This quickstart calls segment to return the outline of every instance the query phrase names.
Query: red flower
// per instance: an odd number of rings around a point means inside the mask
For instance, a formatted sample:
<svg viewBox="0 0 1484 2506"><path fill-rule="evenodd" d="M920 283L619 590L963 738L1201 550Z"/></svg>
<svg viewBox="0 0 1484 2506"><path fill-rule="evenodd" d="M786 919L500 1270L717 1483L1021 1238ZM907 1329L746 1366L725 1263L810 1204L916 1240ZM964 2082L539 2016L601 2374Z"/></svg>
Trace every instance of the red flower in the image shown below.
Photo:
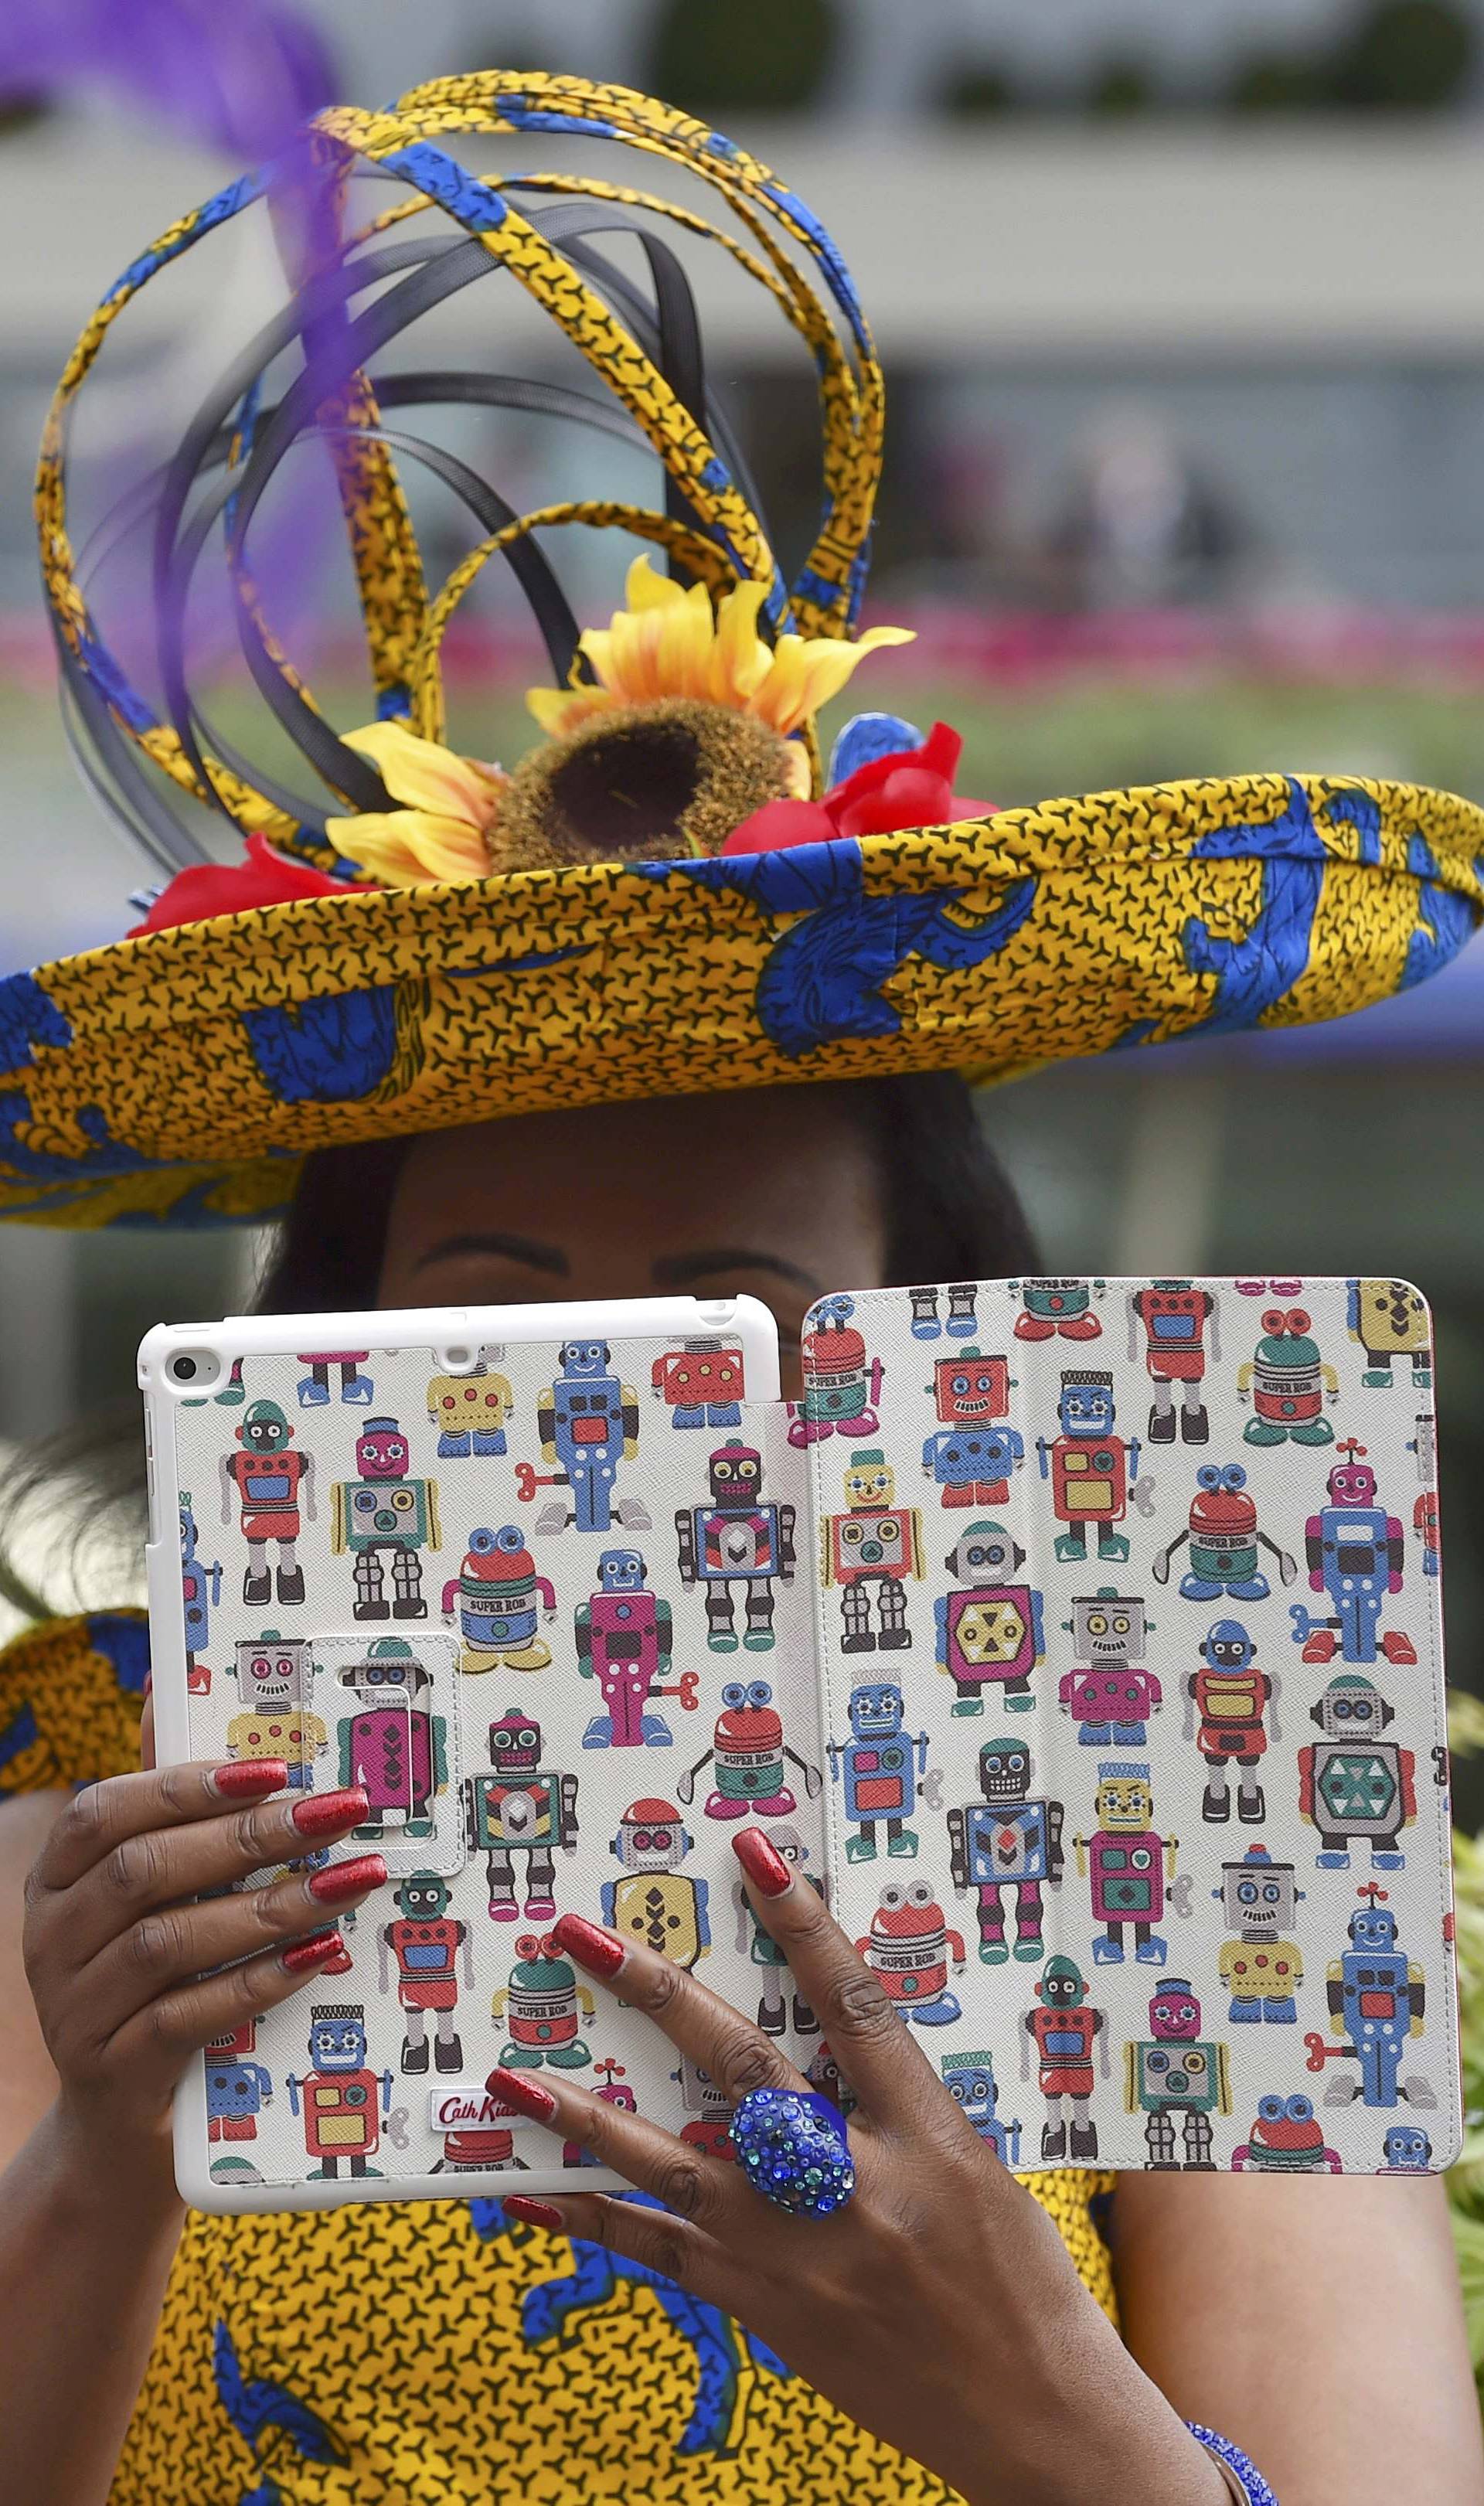
<svg viewBox="0 0 1484 2506"><path fill-rule="evenodd" d="M168 883L140 923L129 929L128 937L308 897L369 893L371 889L335 878L273 850L260 832L247 837L245 860L233 865L203 864L181 871Z"/></svg>
<svg viewBox="0 0 1484 2506"><path fill-rule="evenodd" d="M918 748L890 753L866 764L817 801L783 799L765 804L742 822L720 847L724 855L748 854L844 838L855 838L993 814L993 805L954 796L951 780L962 751L962 736L939 721Z"/></svg>

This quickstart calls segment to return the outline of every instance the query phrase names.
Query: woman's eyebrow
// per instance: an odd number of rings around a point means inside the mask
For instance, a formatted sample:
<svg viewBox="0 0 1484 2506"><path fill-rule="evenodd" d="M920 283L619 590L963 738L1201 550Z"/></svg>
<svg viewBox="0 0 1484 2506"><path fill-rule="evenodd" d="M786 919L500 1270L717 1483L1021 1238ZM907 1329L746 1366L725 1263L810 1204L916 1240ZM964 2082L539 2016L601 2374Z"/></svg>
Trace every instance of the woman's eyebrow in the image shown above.
<svg viewBox="0 0 1484 2506"><path fill-rule="evenodd" d="M823 1294L823 1283L810 1271L781 1256L754 1249L725 1246L656 1258L652 1267L652 1276L657 1286L682 1287L700 1277L738 1271L757 1270L768 1271L817 1295Z"/></svg>
<svg viewBox="0 0 1484 2506"><path fill-rule="evenodd" d="M455 1235L436 1241L419 1255L412 1269L419 1271L435 1262L468 1256L490 1256L514 1262L554 1276L569 1276L570 1265L566 1254L558 1247L500 1231Z"/></svg>

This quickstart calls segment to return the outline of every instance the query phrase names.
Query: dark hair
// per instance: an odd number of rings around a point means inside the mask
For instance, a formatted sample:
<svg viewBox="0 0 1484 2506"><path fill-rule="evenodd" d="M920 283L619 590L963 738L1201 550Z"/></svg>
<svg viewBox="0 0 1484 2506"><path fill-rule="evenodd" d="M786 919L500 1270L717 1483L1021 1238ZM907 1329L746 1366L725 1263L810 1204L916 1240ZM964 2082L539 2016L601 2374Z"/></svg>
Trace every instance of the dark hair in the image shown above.
<svg viewBox="0 0 1484 2506"><path fill-rule="evenodd" d="M822 1084L867 1139L881 1179L887 1240L885 1284L899 1286L1036 1272L1040 1259L1028 1219L978 1120L972 1093L959 1073L938 1072ZM391 1139L322 1149L307 1158L254 1301L254 1310L265 1314L368 1309L375 1307L392 1194L410 1140ZM111 1405L30 1450L6 1486L0 1533L0 1594L35 1616L44 1606L10 1561L16 1533L39 1501L70 1498L87 1517L61 1551L72 1580L86 1556L92 1585L105 1560L135 1558L143 1534L143 1457L136 1403L130 1398Z"/></svg>

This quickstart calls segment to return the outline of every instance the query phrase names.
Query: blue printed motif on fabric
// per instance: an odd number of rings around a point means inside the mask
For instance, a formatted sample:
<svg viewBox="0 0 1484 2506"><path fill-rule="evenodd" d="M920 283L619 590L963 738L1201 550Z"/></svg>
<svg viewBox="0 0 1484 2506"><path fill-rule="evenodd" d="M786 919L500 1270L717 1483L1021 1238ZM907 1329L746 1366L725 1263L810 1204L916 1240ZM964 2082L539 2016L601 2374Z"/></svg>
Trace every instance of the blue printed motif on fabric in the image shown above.
<svg viewBox="0 0 1484 2506"><path fill-rule="evenodd" d="M1447 966L1473 935L1478 917L1470 900L1440 884L1439 865L1423 836L1414 832L1408 845L1408 871L1420 883L1418 907L1422 927L1412 932L1397 990L1408 990Z"/></svg>
<svg viewBox="0 0 1484 2506"><path fill-rule="evenodd" d="M97 1177L145 1171L170 1162L153 1160L111 1137L103 1112L95 1106L79 1109L76 1118L78 1128L92 1146L77 1156L33 1150L19 1140L19 1128L33 1120L29 1097L18 1091L0 1092L0 1159L15 1174L39 1182L69 1182L85 1176Z"/></svg>
<svg viewBox="0 0 1484 2506"><path fill-rule="evenodd" d="M608 2302L624 2283L653 2288L672 2327L693 2347L699 2376L690 2416L676 2448L680 2456L735 2452L734 2426L741 2375L748 2365L788 2381L794 2373L764 2341L713 2307L693 2298L650 2268L585 2240L572 2238L573 2272L547 2279L526 2290L522 2303L522 2331L529 2345L553 2337L567 2344L575 2337L572 2320ZM479 2200L469 2204L476 2232L488 2239L510 2231L501 2202ZM648 2195L624 2195L636 2206L661 2209L663 2205Z"/></svg>
<svg viewBox="0 0 1484 2506"><path fill-rule="evenodd" d="M126 1695L142 1696L151 1665L147 1625L143 1620L113 1613L98 1613L88 1618L87 1627L91 1649L111 1664L118 1688Z"/></svg>
<svg viewBox="0 0 1484 2506"><path fill-rule="evenodd" d="M270 2380L244 2378L228 2323L219 2318L213 2332L213 2373L222 2409L267 2477L241 2496L238 2506L279 2506L283 2493L272 2475L274 2468L289 2472L297 2461L345 2465L349 2456L318 2414L286 2387Z"/></svg>
<svg viewBox="0 0 1484 2506"><path fill-rule="evenodd" d="M809 241L828 277L836 300L849 322L856 342L863 355L871 355L872 345L853 279L836 243L817 217L790 188L774 179L763 187L766 195L795 222Z"/></svg>
<svg viewBox="0 0 1484 2506"><path fill-rule="evenodd" d="M1220 939L1197 916L1188 917L1182 937L1185 962L1191 973L1214 975L1217 985L1208 1014L1188 1033L1231 1032L1254 1026L1292 987L1307 969L1328 851L1302 786L1290 776L1289 807L1279 818L1262 825L1249 823L1212 831L1191 846L1191 858L1261 860L1260 908L1241 940ZM1379 859L1379 811L1371 796L1343 790L1329 796L1325 806L1330 818L1351 824L1359 836L1361 861Z"/></svg>
<svg viewBox="0 0 1484 2506"><path fill-rule="evenodd" d="M0 981L0 1070L11 1072L29 1066L34 1062L34 1046L63 1049L73 1040L70 1021L31 973L18 973Z"/></svg>
<svg viewBox="0 0 1484 2506"><path fill-rule="evenodd" d="M256 1066L268 1088L282 1103L354 1101L370 1094L388 1078L396 1054L396 984L379 984L334 995L314 995L300 1003L241 1012L242 1022Z"/></svg>
<svg viewBox="0 0 1484 2506"><path fill-rule="evenodd" d="M617 138L620 135L611 122L581 114L529 106L521 97L502 94L495 99L496 110L511 125L518 130Z"/></svg>
<svg viewBox="0 0 1484 2506"><path fill-rule="evenodd" d="M996 911L967 926L949 918L962 900L963 890L865 896L863 853L855 839L756 855L704 859L674 866L708 886L736 891L769 913L799 913L803 918L778 937L759 979L757 1006L760 1022L776 1049L794 1059L831 1041L895 1035L901 1018L881 987L914 956L945 973L978 966L1007 944L1032 911L1039 882L1033 874L1011 882Z"/></svg>
<svg viewBox="0 0 1484 2506"><path fill-rule="evenodd" d="M115 658L101 641L88 631L81 631L78 636L79 657L101 696L135 733L156 728L158 718L151 707L132 686Z"/></svg>
<svg viewBox="0 0 1484 2506"><path fill-rule="evenodd" d="M450 212L459 222L477 233L501 227L509 213L508 204L498 192L471 173L446 153L426 142L419 141L390 153L379 161L404 176L420 191Z"/></svg>
<svg viewBox="0 0 1484 2506"><path fill-rule="evenodd" d="M255 201L263 192L265 179L262 170L242 175L207 200L165 247L152 247L128 266L101 299L104 306L112 303L122 294L140 286L208 232Z"/></svg>

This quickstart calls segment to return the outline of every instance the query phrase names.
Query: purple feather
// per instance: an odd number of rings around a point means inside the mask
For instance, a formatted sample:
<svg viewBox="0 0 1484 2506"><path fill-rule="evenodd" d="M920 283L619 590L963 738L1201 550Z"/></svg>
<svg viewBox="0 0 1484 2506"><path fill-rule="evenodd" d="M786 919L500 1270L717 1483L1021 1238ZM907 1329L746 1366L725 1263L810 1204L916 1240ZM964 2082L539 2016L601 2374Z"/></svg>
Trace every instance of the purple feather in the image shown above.
<svg viewBox="0 0 1484 2506"><path fill-rule="evenodd" d="M300 123L334 98L336 85L332 57L316 29L293 10L266 0L7 0L0 31L0 98L32 99L100 88L145 106L182 134L253 163L272 156Z"/></svg>

